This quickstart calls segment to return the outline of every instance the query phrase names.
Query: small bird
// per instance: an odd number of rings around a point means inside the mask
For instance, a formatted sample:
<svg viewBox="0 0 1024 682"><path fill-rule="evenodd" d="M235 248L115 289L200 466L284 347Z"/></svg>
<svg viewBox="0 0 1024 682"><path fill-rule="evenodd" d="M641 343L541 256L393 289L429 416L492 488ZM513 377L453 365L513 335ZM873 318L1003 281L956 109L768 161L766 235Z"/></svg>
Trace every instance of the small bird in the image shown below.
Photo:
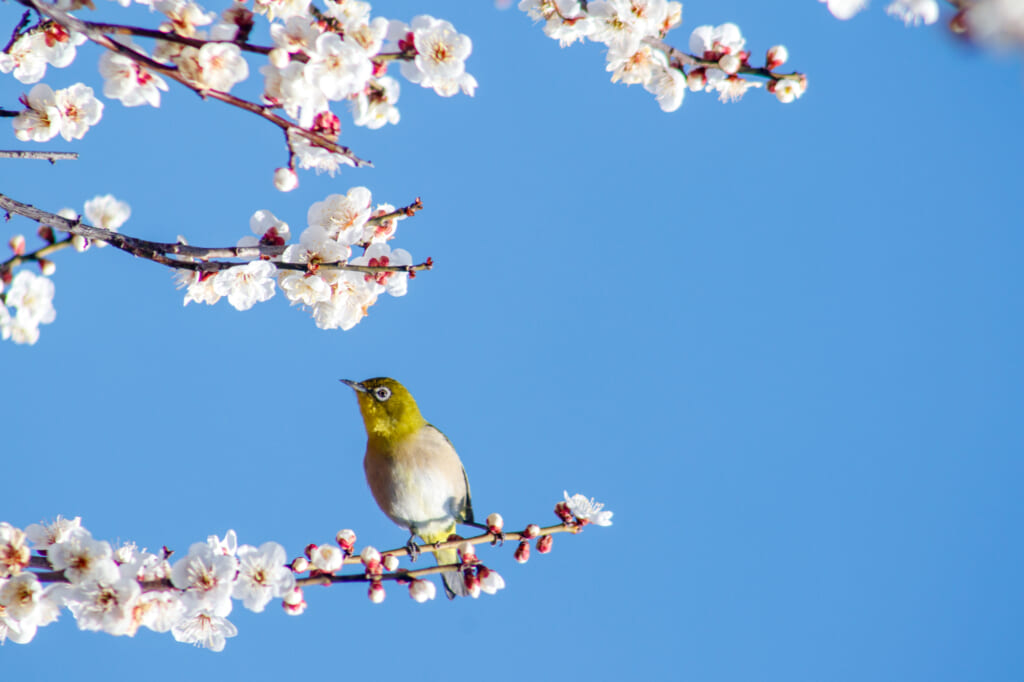
<svg viewBox="0 0 1024 682"><path fill-rule="evenodd" d="M439 430L424 419L412 395L402 384L392 378L374 378L359 382L340 380L355 390L367 435L364 468L368 484L379 507L394 523L410 531L410 546L417 535L425 543L432 544L446 541L460 523L475 525L468 481L463 465L450 440ZM441 574L448 599L469 594L459 570ZM453 549L433 551L439 565L457 563L457 552Z"/></svg>

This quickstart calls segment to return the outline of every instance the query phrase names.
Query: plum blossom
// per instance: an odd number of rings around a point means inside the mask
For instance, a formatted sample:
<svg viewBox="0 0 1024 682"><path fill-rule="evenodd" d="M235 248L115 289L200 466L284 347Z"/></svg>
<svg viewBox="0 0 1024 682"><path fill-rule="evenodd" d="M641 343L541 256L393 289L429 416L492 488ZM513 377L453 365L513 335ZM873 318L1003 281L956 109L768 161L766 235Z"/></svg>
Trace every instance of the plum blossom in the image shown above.
<svg viewBox="0 0 1024 682"><path fill-rule="evenodd" d="M13 279L5 295L5 305L0 313L0 326L4 340L9 337L16 343L31 345L39 339L39 325L53 322L57 314L52 304L55 288L53 282L47 277L35 274L27 270L21 270ZM17 308L16 313L12 318L6 307Z"/></svg>
<svg viewBox="0 0 1024 682"><path fill-rule="evenodd" d="M255 12L267 16L268 19L272 21L277 19L289 21L294 18L302 18L306 17L309 4L309 0L255 0L254 7Z"/></svg>
<svg viewBox="0 0 1024 682"><path fill-rule="evenodd" d="M61 112L57 105L54 92L48 85L40 83L33 87L27 96L23 96L20 100L27 108L12 119L12 123L16 138L22 141L45 142L60 134L62 125Z"/></svg>
<svg viewBox="0 0 1024 682"><path fill-rule="evenodd" d="M131 209L128 203L118 200L111 194L95 196L84 204L84 214L87 220L95 226L115 232L128 220L131 214ZM94 243L97 247L105 247L108 243L97 239Z"/></svg>
<svg viewBox="0 0 1024 682"><path fill-rule="evenodd" d="M188 0L155 0L152 4L152 8L166 15L170 22L163 24L161 28L167 28L180 35L188 37L197 34L196 27L207 25L216 20L217 16L215 12L205 12L201 6Z"/></svg>
<svg viewBox="0 0 1024 682"><path fill-rule="evenodd" d="M551 38L558 40L561 47L566 47L577 41L582 41L592 33L596 23L583 8L579 0L521 0L518 5L518 9L527 13L533 20L546 22L542 31Z"/></svg>
<svg viewBox="0 0 1024 682"><path fill-rule="evenodd" d="M54 105L60 113L60 134L65 140L69 141L82 138L91 126L96 124L101 118L104 105L94 96L92 88L78 83L65 89L59 90L54 93Z"/></svg>
<svg viewBox="0 0 1024 682"><path fill-rule="evenodd" d="M295 588L295 577L289 568L285 565L287 560L285 550L280 544L273 542L266 542L258 548L247 545L238 548L239 574L233 588L232 596L243 601L245 607L255 612L262 612L272 598L285 596Z"/></svg>
<svg viewBox="0 0 1024 682"><path fill-rule="evenodd" d="M0 579L19 574L29 565L30 551L26 541L26 533L20 529L16 528L5 522L0 522Z"/></svg>
<svg viewBox="0 0 1024 682"><path fill-rule="evenodd" d="M650 78L644 85L645 89L655 95L660 108L667 113L677 110L681 106L687 87L686 78L678 69L662 66L655 66L652 70Z"/></svg>
<svg viewBox="0 0 1024 682"><path fill-rule="evenodd" d="M602 511L604 504L595 502L593 498L589 499L579 493L571 497L564 490L564 499L569 511L580 521L586 523L590 523L600 526L607 526L612 525L611 518L614 512L608 511Z"/></svg>
<svg viewBox="0 0 1024 682"><path fill-rule="evenodd" d="M248 63L242 56L237 44L218 42L208 42L198 49L186 48L176 60L183 75L202 88L228 92L236 84L246 79L249 74Z"/></svg>
<svg viewBox="0 0 1024 682"><path fill-rule="evenodd" d="M399 98L400 90L399 82L387 75L377 79L371 80L366 88L358 93L351 103L352 112L355 125L362 126L372 129L378 129L387 124L397 124L400 119L400 114L395 104Z"/></svg>
<svg viewBox="0 0 1024 682"><path fill-rule="evenodd" d="M94 580L116 580L118 569L112 558L112 549L109 543L93 539L88 531L80 528L63 541L52 545L48 553L48 559L55 570L64 570L65 577L73 584Z"/></svg>
<svg viewBox="0 0 1024 682"><path fill-rule="evenodd" d="M183 599L187 608L206 610L215 615L226 616L230 613L232 605L230 598L237 569L236 557L216 552L208 543L193 543L190 548L188 554L172 565L170 578L173 585L184 592Z"/></svg>
<svg viewBox="0 0 1024 682"><path fill-rule="evenodd" d="M369 290L361 272L341 271L332 286L332 296L326 301L318 302L313 309L313 317L318 328L349 330L365 317L369 309L376 301L376 297Z"/></svg>
<svg viewBox="0 0 1024 682"><path fill-rule="evenodd" d="M341 100L360 92L373 74L373 66L369 54L359 45L353 41L342 39L338 34L331 32L319 36L312 51L308 53L310 59L304 70L305 79L317 86L329 100Z"/></svg>
<svg viewBox="0 0 1024 682"><path fill-rule="evenodd" d="M81 582L70 591L65 599L81 630L103 631L113 635L134 635L139 623L134 620L134 611L141 594L141 588L133 575L120 573L115 569Z"/></svg>
<svg viewBox="0 0 1024 682"><path fill-rule="evenodd" d="M177 269L176 274L177 288L187 287L183 305L187 306L189 302L204 303L211 306L222 298L215 288L215 273L211 273L184 269Z"/></svg>
<svg viewBox="0 0 1024 682"><path fill-rule="evenodd" d="M412 20L409 31L417 54L413 61L402 61L401 73L407 79L424 87L432 88L441 96L452 96L461 89L466 94L472 95L477 84L474 78L465 71L465 62L472 50L472 43L469 37L458 33L449 22L421 14Z"/></svg>
<svg viewBox="0 0 1024 682"><path fill-rule="evenodd" d="M194 644L218 652L222 651L226 644L226 639L237 635L237 628L224 617L205 609L201 609L194 612L178 621L171 629L172 635L176 641Z"/></svg>
<svg viewBox="0 0 1024 682"><path fill-rule="evenodd" d="M263 302L273 297L275 293L274 278L277 269L273 264L267 261L257 260L221 271L213 279L214 291L220 296L227 296L229 303L238 310L243 311L249 309L258 302Z"/></svg>
<svg viewBox="0 0 1024 682"><path fill-rule="evenodd" d="M103 95L109 98L120 100L124 106L133 107L146 104L159 108L161 99L160 90L166 91L168 87L162 77L151 72L137 62L121 54L108 51L101 56L99 70L104 79ZM145 54L140 48L130 45L137 52Z"/></svg>
<svg viewBox="0 0 1024 682"><path fill-rule="evenodd" d="M0 52L0 73L11 73L20 82L26 84L38 83L46 74L47 61L45 55L46 46L42 34L37 32L24 34L18 38L7 52Z"/></svg>
<svg viewBox="0 0 1024 682"><path fill-rule="evenodd" d="M351 261L352 265L367 265L372 267L391 266L406 266L412 264L412 258L410 253L403 249L392 250L388 244L379 242L371 245L362 256ZM374 298L378 295L385 292L393 296L403 296L407 293L408 272L379 272L377 273L365 273L363 277L369 292Z"/></svg>
<svg viewBox="0 0 1024 682"><path fill-rule="evenodd" d="M287 223L277 218L273 213L268 210L261 209L256 211L251 217L249 222L251 231L257 236L244 236L238 241L238 246L256 246L262 243L274 245L284 245L291 236L290 229Z"/></svg>

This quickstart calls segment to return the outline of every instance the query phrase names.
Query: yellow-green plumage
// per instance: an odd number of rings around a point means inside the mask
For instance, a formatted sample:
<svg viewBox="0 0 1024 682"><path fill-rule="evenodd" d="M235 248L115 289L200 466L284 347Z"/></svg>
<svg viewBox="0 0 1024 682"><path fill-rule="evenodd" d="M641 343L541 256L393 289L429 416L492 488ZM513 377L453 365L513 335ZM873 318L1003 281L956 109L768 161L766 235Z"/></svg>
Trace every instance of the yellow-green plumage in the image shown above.
<svg viewBox="0 0 1024 682"><path fill-rule="evenodd" d="M367 435L367 444L364 465L367 481L378 506L394 522L429 544L445 541L456 529L457 522L473 522L468 481L461 461L453 446L443 433L423 418L411 394L398 382L389 378L374 378L359 383L343 380L355 390ZM466 592L459 572L454 571L442 574L449 597ZM458 561L455 550L434 551L439 564L450 564Z"/></svg>

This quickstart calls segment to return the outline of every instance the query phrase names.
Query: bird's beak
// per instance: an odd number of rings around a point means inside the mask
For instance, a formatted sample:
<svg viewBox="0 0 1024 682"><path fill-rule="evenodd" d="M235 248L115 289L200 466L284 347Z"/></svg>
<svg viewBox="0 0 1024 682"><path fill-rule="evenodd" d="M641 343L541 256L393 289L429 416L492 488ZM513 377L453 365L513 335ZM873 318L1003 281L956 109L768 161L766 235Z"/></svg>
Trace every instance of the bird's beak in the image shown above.
<svg viewBox="0 0 1024 682"><path fill-rule="evenodd" d="M366 393L367 389L360 383L345 379L340 379L341 382L347 385L354 390L361 393Z"/></svg>

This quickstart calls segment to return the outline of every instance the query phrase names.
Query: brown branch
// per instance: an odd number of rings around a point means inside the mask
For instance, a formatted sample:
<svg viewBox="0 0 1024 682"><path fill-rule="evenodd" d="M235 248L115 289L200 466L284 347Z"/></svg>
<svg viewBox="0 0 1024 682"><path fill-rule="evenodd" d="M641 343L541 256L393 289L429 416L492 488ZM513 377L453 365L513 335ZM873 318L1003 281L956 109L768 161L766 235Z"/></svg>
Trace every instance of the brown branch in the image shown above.
<svg viewBox="0 0 1024 682"><path fill-rule="evenodd" d="M21 203L0 193L0 208L9 214L13 213L42 224L49 225L60 231L82 236L94 241L102 241L130 254L173 268L204 272L214 272L244 265L240 262L207 260L211 258L236 258L254 260L279 256L284 252L286 246L264 245L241 247L198 247L180 243L162 243L135 238L109 230L88 225L78 220L73 220ZM413 265L380 266L356 265L345 262L321 263L318 268L343 270L372 274L392 272L412 273L432 269L433 260L428 258L425 262ZM286 270L306 271L310 268L305 264L274 261L274 265L279 269Z"/></svg>
<svg viewBox="0 0 1024 682"><path fill-rule="evenodd" d="M111 39L101 31L93 28L87 23L53 6L37 0L16 0L22 4L28 6L49 17L66 28L86 35L89 40L107 49L125 56L153 71L161 74L184 85L205 99L208 97L245 110L269 121L288 133L294 133L307 139L314 145L343 156L352 161L355 167L373 166L372 162L360 158L349 148L337 143L318 133L308 130L273 113L266 107L218 90L208 89L197 86L180 74L177 67L163 64Z"/></svg>
<svg viewBox="0 0 1024 682"><path fill-rule="evenodd" d="M645 38L644 43L664 53L673 67L680 70L687 66L691 67L720 68L717 61L705 60L681 51L659 39L653 38ZM804 79L805 75L798 72L786 74L779 74L762 67L752 67L748 65L741 65L736 74L756 76L770 80L777 81L788 78L798 80Z"/></svg>
<svg viewBox="0 0 1024 682"><path fill-rule="evenodd" d="M78 160L78 153L74 152L27 151L19 150L0 150L0 158L46 160L54 163L58 160Z"/></svg>
<svg viewBox="0 0 1024 682"><path fill-rule="evenodd" d="M0 273L3 273L25 263L34 262L38 263L44 261L46 256L63 249L71 245L72 237L69 235L66 239L60 240L46 245L28 254L17 255L10 258L5 261L0 261Z"/></svg>

